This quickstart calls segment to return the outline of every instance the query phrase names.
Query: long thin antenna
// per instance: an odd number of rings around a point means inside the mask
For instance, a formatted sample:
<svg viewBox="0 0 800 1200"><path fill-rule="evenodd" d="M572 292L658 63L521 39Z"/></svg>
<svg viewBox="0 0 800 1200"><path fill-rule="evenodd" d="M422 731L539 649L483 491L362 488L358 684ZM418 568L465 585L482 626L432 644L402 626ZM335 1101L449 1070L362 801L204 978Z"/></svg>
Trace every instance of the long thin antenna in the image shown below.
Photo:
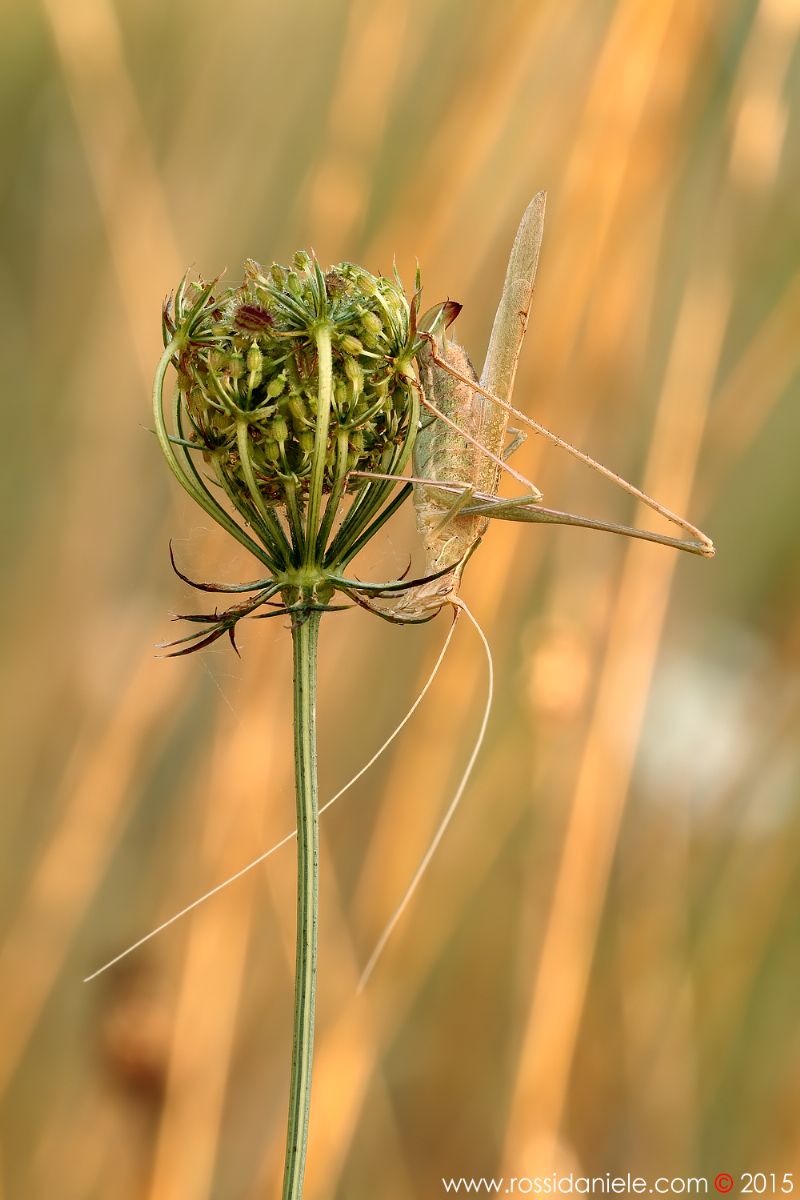
<svg viewBox="0 0 800 1200"><path fill-rule="evenodd" d="M84 984L90 982L173 924L255 868L296 837L297 833L295 829L233 874L190 903L83 979ZM374 764L399 734L411 718L434 682L451 643L458 617L457 607L449 631L431 673L409 710L381 746L353 777L320 808L320 816L350 789Z"/></svg>
<svg viewBox="0 0 800 1200"><path fill-rule="evenodd" d="M492 654L487 638L477 620L465 602L458 596L450 601L456 608L463 611L477 631L485 651L488 673L486 701L481 725L466 767L455 793L426 851L399 904L383 931L362 973L357 989L359 994L366 985L394 929L402 916L419 884L456 811L470 778L484 739L493 703L494 683L494 670Z"/></svg>

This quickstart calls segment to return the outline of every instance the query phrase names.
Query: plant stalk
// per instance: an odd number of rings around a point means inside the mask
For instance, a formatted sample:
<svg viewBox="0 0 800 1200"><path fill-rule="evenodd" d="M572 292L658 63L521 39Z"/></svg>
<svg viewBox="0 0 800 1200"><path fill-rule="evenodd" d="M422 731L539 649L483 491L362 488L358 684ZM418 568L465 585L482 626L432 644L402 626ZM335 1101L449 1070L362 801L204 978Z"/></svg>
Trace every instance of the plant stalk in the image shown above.
<svg viewBox="0 0 800 1200"><path fill-rule="evenodd" d="M295 1004L287 1139L282 1198L286 1200L302 1199L311 1090L316 984L318 905L318 872L319 854L316 729L316 673L318 634L321 612L297 613L292 626L294 661L294 737L297 819L297 846L298 856Z"/></svg>

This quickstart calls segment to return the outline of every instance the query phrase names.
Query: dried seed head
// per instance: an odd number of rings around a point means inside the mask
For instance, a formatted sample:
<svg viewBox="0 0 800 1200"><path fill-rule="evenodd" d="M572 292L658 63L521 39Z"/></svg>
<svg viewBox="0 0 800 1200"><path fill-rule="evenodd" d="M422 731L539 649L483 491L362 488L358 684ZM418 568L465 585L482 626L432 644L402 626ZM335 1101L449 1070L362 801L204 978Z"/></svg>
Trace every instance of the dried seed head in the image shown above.
<svg viewBox="0 0 800 1200"><path fill-rule="evenodd" d="M318 334L324 328L331 336L332 402L321 460L325 463L323 491L330 491L347 470L384 472L387 459L413 435L414 382L399 365L410 361L414 336L409 305L398 281L372 275L351 263L338 264L323 274L313 257L299 251L289 268L275 263L265 268L248 259L241 287L182 286L165 311L165 341L206 293L191 323L191 331L176 358L184 435L201 447L230 499L244 512L253 504L253 487L258 488L260 503L281 506L290 486L294 497L304 497L310 484L318 411L319 379Z"/></svg>

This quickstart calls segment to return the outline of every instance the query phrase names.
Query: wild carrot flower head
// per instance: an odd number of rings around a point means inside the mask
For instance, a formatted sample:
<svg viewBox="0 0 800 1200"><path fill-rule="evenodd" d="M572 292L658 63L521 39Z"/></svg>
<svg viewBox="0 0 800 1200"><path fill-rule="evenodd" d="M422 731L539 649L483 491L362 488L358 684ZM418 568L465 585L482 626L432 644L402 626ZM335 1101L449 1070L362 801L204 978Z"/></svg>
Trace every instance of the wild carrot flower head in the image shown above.
<svg viewBox="0 0 800 1200"><path fill-rule="evenodd" d="M155 431L170 469L193 499L261 562L270 574L252 585L194 584L205 591L254 593L223 612L186 615L198 628L169 646L183 646L174 653L190 653L227 632L231 637L238 620L268 605L259 617L289 612L295 618L327 606L338 590L361 603L365 585L347 576L346 566L412 492L403 477L420 421L420 387L415 360L426 335L417 328L417 294L410 304L398 280L374 275L348 262L323 271L313 257L299 252L289 267L246 262L243 282L237 286L184 280L163 307L164 352L156 372L153 391ZM169 368L175 371L178 386L171 406L165 388Z"/></svg>
<svg viewBox="0 0 800 1200"><path fill-rule="evenodd" d="M348 471L386 472L412 431L413 397L411 312L399 282L371 274L348 262L322 272L314 258L299 252L290 267L274 264L267 269L248 259L241 286L182 285L164 311L164 343L173 338L201 297L202 303L193 320L191 334L175 354L184 438L198 448L235 507L249 511L259 500L268 506L284 505L289 488L292 504L302 503L315 477L314 460L320 396L320 328L330 330L331 407L326 419L321 493L341 489Z"/></svg>

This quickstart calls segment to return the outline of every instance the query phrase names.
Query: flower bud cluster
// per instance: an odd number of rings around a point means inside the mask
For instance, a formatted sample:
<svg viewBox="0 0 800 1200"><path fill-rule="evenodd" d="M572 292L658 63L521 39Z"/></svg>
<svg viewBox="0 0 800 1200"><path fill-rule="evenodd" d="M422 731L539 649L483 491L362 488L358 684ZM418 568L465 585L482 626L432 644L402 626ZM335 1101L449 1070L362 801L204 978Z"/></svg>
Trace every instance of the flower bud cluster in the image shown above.
<svg viewBox="0 0 800 1200"><path fill-rule="evenodd" d="M331 407L324 448L323 492L342 486L348 471L385 472L401 446L413 432L412 324L409 305L398 281L373 275L350 263L336 265L323 274L315 260L303 252L295 256L291 268L275 264L265 269L249 259L241 287L182 285L163 313L165 343L179 331L189 315L191 332L175 356L180 394L179 420L181 437L202 452L235 505L239 496L252 502L253 481L266 505L282 504L290 487L295 498L307 494L316 442L320 379L319 330L329 331L332 377Z"/></svg>

